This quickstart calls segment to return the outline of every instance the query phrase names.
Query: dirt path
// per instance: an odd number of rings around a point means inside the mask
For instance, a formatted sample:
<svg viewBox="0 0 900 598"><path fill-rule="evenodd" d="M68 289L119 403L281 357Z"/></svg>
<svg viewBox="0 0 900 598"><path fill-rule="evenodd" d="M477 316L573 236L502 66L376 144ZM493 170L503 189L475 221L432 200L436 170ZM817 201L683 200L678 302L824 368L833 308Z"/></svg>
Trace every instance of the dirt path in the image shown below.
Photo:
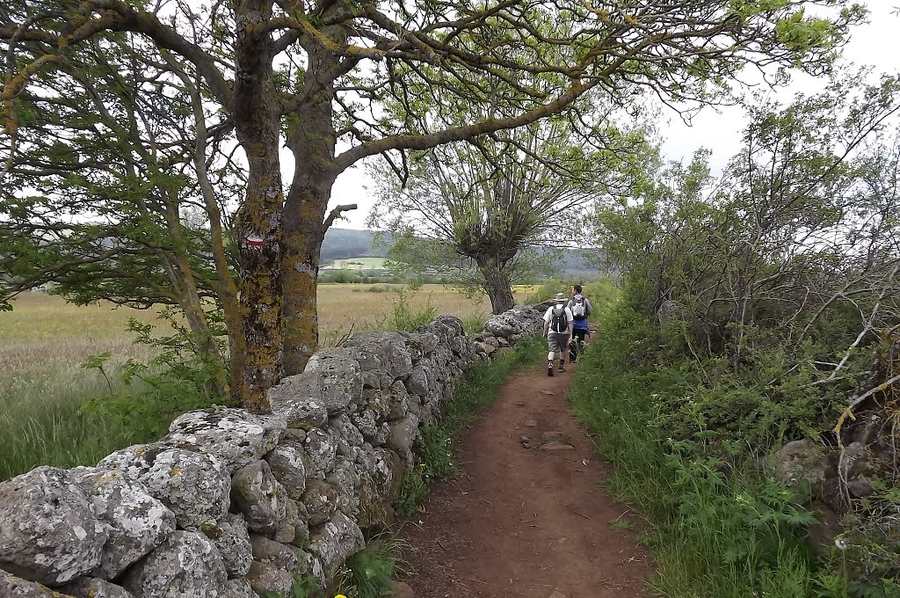
<svg viewBox="0 0 900 598"><path fill-rule="evenodd" d="M411 566L416 575L408 580L418 598L602 598L606 597L627 598L642 596L643 579L649 574L646 553L634 540L634 533L616 522L627 520L626 508L612 501L603 491L604 465L596 460L589 439L567 408L565 394L572 372L548 378L543 370L530 370L516 375L502 387L500 398L467 433L460 448L461 472L453 479L434 488L423 513L403 531L412 546Z"/></svg>

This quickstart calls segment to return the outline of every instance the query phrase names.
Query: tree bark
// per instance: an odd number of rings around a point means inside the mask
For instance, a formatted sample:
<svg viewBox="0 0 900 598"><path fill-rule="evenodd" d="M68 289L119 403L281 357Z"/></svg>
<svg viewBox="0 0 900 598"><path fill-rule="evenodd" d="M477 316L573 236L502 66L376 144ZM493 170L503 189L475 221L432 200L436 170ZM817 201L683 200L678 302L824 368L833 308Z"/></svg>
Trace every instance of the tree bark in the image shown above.
<svg viewBox="0 0 900 598"><path fill-rule="evenodd" d="M316 79L334 71L337 65L337 57L320 46L312 44L309 48L309 65L305 85L314 92L315 99L297 109L298 120L289 127L287 141L295 160L295 169L290 191L285 204L282 272L284 295L283 328L284 332L284 373L288 375L300 373L317 347L319 338L316 288L320 259L320 251L326 228L324 219L336 175L333 163L336 139L336 133L333 124L333 81L329 78Z"/></svg>
<svg viewBox="0 0 900 598"><path fill-rule="evenodd" d="M493 258L477 258L477 263L483 278L483 287L491 302L492 314L500 314L515 306L515 300L512 291L510 277L503 265Z"/></svg>
<svg viewBox="0 0 900 598"><path fill-rule="evenodd" d="M237 216L236 230L239 247L241 274L240 300L245 347L241 391L241 403L248 411L263 413L271 411L265 392L280 379L282 371L281 351L282 347L281 318L282 307L281 254L281 209L284 202L279 159L280 106L271 66L272 41L270 35L258 33L271 15L271 3L248 0L236 6L236 68L232 112L237 137L246 155L248 166L246 194Z"/></svg>

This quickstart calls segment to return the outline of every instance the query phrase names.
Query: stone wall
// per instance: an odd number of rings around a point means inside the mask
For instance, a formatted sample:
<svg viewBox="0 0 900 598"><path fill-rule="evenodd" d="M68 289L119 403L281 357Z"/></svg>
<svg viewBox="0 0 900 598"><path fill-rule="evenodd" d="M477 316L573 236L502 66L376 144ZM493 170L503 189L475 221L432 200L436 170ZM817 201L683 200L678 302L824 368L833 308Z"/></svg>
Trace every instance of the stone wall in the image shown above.
<svg viewBox="0 0 900 598"><path fill-rule="evenodd" d="M452 398L456 381L468 368L503 351L522 338L540 331L541 311L524 306L490 318L481 334L468 339L458 318L443 316L413 333L375 332L354 335L344 346L315 353L302 374L285 378L269 392L273 415L259 416L234 408L215 408L183 414L171 424L168 435L157 442L125 448L106 457L95 467L64 469L41 467L0 484L0 596L148 597L253 597L262 592L288 592L295 576L312 575L328 581L347 558L365 546L362 529L392 522L392 503L405 470L414 464L420 428L439 417L446 402Z"/></svg>

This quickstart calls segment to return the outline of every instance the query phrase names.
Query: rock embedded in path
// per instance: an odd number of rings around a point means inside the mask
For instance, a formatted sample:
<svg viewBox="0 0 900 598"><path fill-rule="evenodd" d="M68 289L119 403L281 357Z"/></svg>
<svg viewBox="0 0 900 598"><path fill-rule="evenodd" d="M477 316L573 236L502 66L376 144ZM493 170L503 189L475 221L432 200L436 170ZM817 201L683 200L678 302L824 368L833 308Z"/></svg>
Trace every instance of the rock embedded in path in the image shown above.
<svg viewBox="0 0 900 598"><path fill-rule="evenodd" d="M574 445L567 444L563 442L557 441L551 441L541 445L540 450L548 452L557 452L574 451L575 449Z"/></svg>
<svg viewBox="0 0 900 598"><path fill-rule="evenodd" d="M91 503L70 471L47 467L40 467L27 473L0 483L0 568L27 579L50 585L60 585L90 572L101 564L103 547L108 538L106 526L94 514Z"/></svg>

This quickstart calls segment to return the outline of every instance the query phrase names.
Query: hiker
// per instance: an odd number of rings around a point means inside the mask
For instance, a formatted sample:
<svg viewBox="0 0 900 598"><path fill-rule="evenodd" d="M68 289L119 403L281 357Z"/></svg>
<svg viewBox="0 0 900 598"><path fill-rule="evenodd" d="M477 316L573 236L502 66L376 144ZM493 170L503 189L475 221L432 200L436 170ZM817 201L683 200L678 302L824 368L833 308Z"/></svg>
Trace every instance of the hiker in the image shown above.
<svg viewBox="0 0 900 598"><path fill-rule="evenodd" d="M572 336L574 361L578 354L583 352L585 337L590 334L588 319L592 311L592 306L590 302L582 293L582 285L574 285L573 288L574 293L567 306L573 315Z"/></svg>
<svg viewBox="0 0 900 598"><path fill-rule="evenodd" d="M544 315L544 333L548 340L548 357L547 376L554 376L554 361L557 355L559 359L558 372L565 372L565 364L569 341L572 332L573 316L566 304L566 297L564 293L557 293L555 297L555 304L547 309Z"/></svg>

